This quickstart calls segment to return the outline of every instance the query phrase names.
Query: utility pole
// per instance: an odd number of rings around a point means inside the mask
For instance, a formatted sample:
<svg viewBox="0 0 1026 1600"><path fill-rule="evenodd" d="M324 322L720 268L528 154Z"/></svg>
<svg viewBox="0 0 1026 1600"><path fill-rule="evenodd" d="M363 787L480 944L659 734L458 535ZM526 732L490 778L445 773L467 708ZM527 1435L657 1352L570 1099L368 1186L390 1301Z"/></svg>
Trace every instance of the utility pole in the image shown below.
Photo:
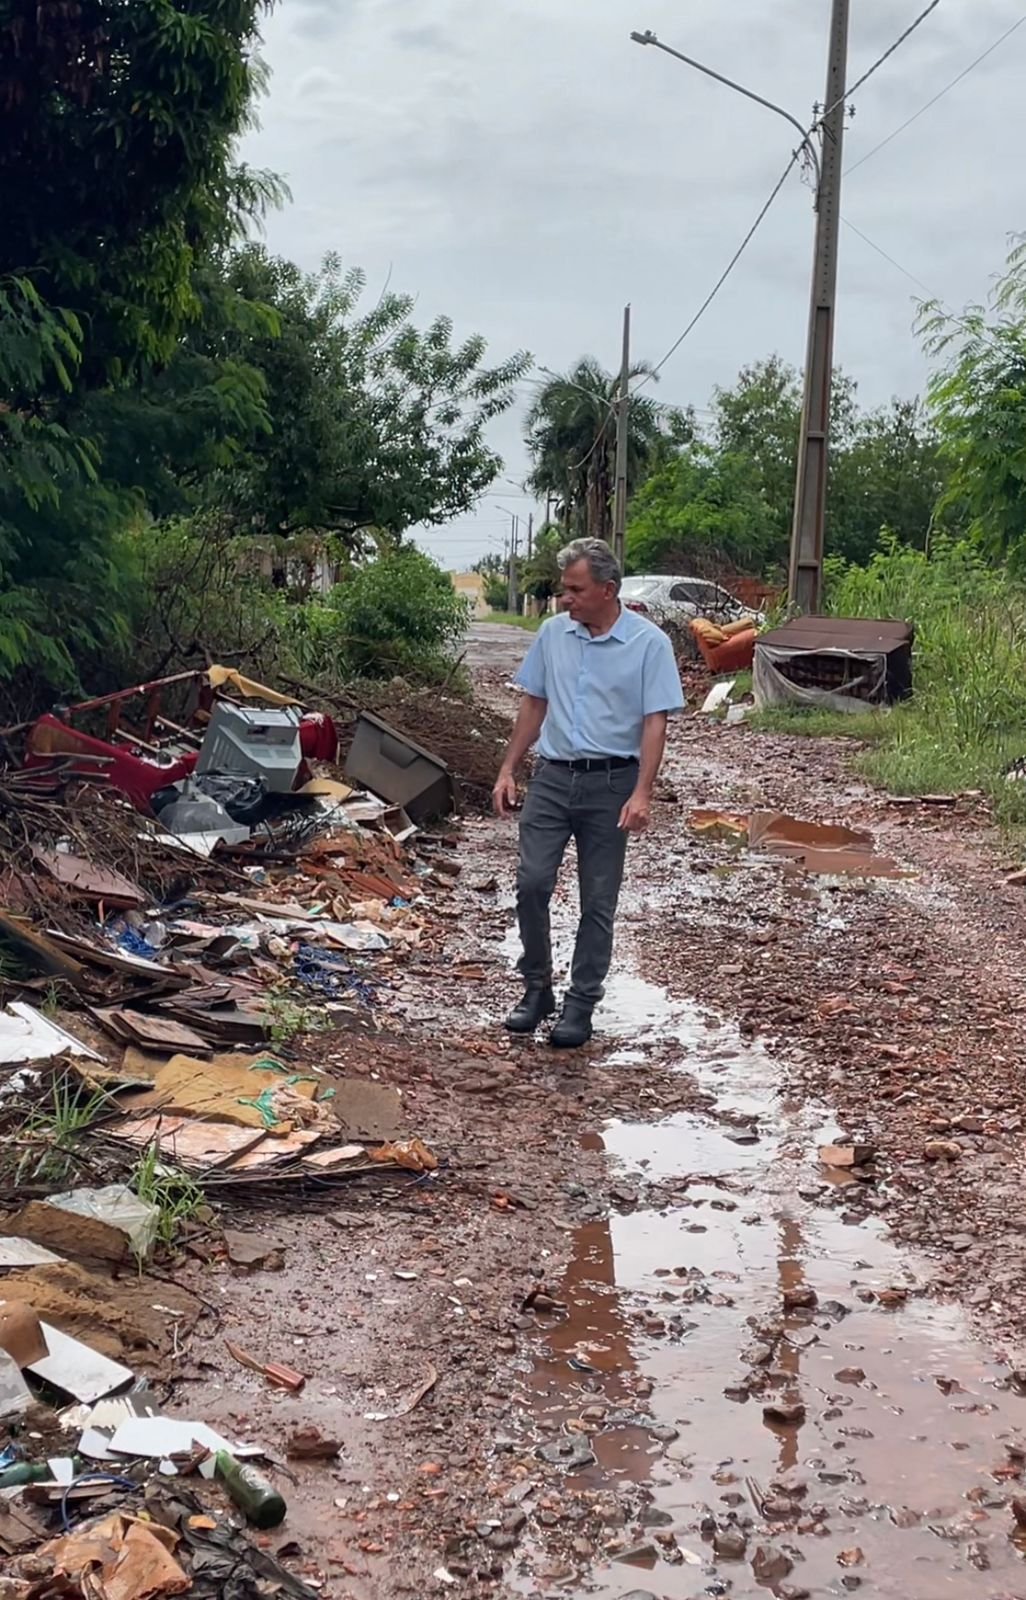
<svg viewBox="0 0 1026 1600"><path fill-rule="evenodd" d="M508 600L510 612L515 615L519 613L518 575L517 570L518 548L518 534L519 520L517 516L513 514L512 521L508 583Z"/></svg>
<svg viewBox="0 0 1026 1600"><path fill-rule="evenodd" d="M630 354L630 305L624 308L622 359L616 417L615 486L614 495L613 549L619 563L623 568L627 506L627 460L629 400Z"/></svg>
<svg viewBox="0 0 1026 1600"><path fill-rule="evenodd" d="M843 143L847 107L845 103L850 0L832 0L830 49L822 134L822 162L818 194L815 249L789 573L789 596L792 604L805 615L818 611L821 602L827 484Z"/></svg>
<svg viewBox="0 0 1026 1600"><path fill-rule="evenodd" d="M529 514L528 521L527 544L527 559L530 560L533 553L533 512Z"/></svg>

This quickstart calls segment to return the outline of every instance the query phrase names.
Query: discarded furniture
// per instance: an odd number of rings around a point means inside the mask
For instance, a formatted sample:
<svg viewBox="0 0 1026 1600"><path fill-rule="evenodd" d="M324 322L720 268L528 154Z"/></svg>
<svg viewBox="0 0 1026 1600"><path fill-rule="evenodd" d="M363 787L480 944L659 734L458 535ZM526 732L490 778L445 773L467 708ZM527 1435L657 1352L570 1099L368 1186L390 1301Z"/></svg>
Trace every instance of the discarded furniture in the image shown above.
<svg viewBox="0 0 1026 1600"><path fill-rule="evenodd" d="M136 685L109 695L58 708L33 722L0 731L0 737L24 736L24 768L38 775L41 790L49 776L56 780L70 772L123 792L138 811L152 815L154 796L197 771L216 770L216 759L225 759L229 772L260 773L271 792L296 789L310 776L305 764L313 760L332 761L337 757L338 735L331 718L321 713L301 713L293 699L244 678L234 670L217 666ZM247 708L227 696L227 690L277 709ZM167 711L167 699L175 701L175 718ZM286 742L276 749L276 738ZM297 723L299 750L295 749Z"/></svg>
<svg viewBox="0 0 1026 1600"><path fill-rule="evenodd" d="M757 707L786 704L850 711L907 699L912 691L913 624L901 621L839 618L813 615L796 619L758 638L754 658L754 693Z"/></svg>
<svg viewBox="0 0 1026 1600"><path fill-rule="evenodd" d="M345 770L346 780L402 808L413 823L449 814L457 804L456 784L445 763L375 715L364 711L359 715Z"/></svg>
<svg viewBox="0 0 1026 1600"><path fill-rule="evenodd" d="M300 739L300 714L295 708L255 707L239 705L229 701L215 702L196 768L197 775L229 773L261 777L269 793L289 793L293 788L302 758Z"/></svg>
<svg viewBox="0 0 1026 1600"><path fill-rule="evenodd" d="M747 670L752 667L757 631L754 623L749 618L723 626L699 617L691 622L690 627L699 652L710 673L717 675Z"/></svg>

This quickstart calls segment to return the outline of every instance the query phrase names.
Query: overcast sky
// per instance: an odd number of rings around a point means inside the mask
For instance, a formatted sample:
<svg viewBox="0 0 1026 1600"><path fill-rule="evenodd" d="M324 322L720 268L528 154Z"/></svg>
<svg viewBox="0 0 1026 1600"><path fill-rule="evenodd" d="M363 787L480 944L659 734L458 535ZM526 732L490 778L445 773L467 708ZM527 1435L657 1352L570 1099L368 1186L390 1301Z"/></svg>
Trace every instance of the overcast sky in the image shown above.
<svg viewBox="0 0 1026 1600"><path fill-rule="evenodd" d="M829 0L555 0L281 0L264 29L271 88L244 155L286 177L294 200L268 224L268 245L311 269L328 249L366 270L374 297L391 271L393 288L416 293L418 322L448 312L459 334L481 331L496 359L526 347L540 365L560 371L585 353L617 366L622 305L632 302L636 355L658 361L689 320L742 239L783 168L793 142L784 122L657 51L630 43L631 30L647 30L790 109L804 123L824 94ZM1014 230L1023 228L1022 75L1026 59L1026 25L920 120L849 177L842 214L937 296L955 306L984 295ZM794 174L730 282L664 372L657 392L662 401L705 407L714 385L731 383L741 365L777 350L796 365L803 359L813 227L810 192ZM854 164L1026 13L1025 0L943 0L933 15L858 94L845 157ZM922 389L926 369L912 331L916 286L847 227L841 241L837 355L869 405ZM448 566L461 567L502 543L510 512L531 508L504 480L471 516L420 541ZM851 83L925 6L927 0L852 0ZM495 425L494 442L518 483L527 468L520 427L532 388L523 385L517 410Z"/></svg>

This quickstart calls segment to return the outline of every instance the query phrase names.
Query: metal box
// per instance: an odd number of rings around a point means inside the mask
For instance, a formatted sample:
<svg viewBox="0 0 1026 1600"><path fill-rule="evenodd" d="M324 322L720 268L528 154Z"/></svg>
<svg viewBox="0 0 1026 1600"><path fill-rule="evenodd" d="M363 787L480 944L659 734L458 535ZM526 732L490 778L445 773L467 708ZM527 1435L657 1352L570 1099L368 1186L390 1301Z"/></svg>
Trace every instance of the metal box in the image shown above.
<svg viewBox="0 0 1026 1600"><path fill-rule="evenodd" d="M444 762L371 713L364 712L359 715L345 768L346 779L355 786L366 789L394 805L403 807L411 820L416 823L450 813L456 804L457 794L453 778Z"/></svg>
<svg viewBox="0 0 1026 1600"><path fill-rule="evenodd" d="M214 706L196 767L197 774L220 773L240 773L263 778L269 793L287 793L292 790L302 758L300 735L300 713L293 708L279 709L243 707L228 701L217 701Z"/></svg>

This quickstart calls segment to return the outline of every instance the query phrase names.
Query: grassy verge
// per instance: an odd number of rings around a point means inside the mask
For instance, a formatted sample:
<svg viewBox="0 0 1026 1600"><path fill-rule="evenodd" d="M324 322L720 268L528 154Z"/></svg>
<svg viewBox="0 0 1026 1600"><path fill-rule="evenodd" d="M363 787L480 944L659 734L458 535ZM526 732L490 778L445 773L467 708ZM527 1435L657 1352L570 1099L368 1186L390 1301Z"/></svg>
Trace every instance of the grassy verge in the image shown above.
<svg viewBox="0 0 1026 1600"><path fill-rule="evenodd" d="M491 612L486 617L479 619L485 622L516 626L529 631L537 631L545 619L544 617L529 616L504 612Z"/></svg>
<svg viewBox="0 0 1026 1600"><path fill-rule="evenodd" d="M1013 827L1026 823L1026 783L1011 782L1004 776L1010 763L1026 753L1026 590L1003 569L987 566L972 546L939 542L931 556L891 544L880 550L867 567L834 571L828 606L836 616L906 617L915 623L914 694L908 703L894 708L853 714L775 709L758 715L755 726L811 736L848 737L863 743L855 765L868 780L896 796L981 790L991 799L997 821Z"/></svg>

